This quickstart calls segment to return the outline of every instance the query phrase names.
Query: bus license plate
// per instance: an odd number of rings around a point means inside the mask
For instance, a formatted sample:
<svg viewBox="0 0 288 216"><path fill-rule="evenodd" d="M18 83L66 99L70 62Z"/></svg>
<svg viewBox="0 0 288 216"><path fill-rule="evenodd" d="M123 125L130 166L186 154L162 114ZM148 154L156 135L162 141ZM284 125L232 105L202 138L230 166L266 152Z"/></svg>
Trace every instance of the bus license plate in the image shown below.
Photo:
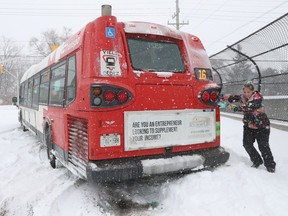
<svg viewBox="0 0 288 216"><path fill-rule="evenodd" d="M102 135L100 139L100 147L107 147L116 146L120 146L120 135L118 134L104 134L106 135Z"/></svg>

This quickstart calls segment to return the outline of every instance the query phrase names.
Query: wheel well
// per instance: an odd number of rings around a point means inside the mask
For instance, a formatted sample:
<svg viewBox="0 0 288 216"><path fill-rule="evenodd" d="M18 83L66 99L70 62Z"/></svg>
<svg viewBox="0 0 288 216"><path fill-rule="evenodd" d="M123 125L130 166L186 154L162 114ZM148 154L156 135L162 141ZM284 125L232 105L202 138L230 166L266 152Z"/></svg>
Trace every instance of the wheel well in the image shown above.
<svg viewBox="0 0 288 216"><path fill-rule="evenodd" d="M46 134L50 128L49 124L46 122L45 125L45 129L44 130Z"/></svg>
<svg viewBox="0 0 288 216"><path fill-rule="evenodd" d="M52 129L50 129L51 127L50 123L46 120L44 124L45 125L44 128L44 133L45 133L49 132L47 131ZM52 131L51 132L52 134Z"/></svg>
<svg viewBox="0 0 288 216"><path fill-rule="evenodd" d="M46 144L46 141L47 135L49 132L49 130L51 135L52 135L51 126L47 120L46 120L44 124L43 137L43 144L47 145Z"/></svg>

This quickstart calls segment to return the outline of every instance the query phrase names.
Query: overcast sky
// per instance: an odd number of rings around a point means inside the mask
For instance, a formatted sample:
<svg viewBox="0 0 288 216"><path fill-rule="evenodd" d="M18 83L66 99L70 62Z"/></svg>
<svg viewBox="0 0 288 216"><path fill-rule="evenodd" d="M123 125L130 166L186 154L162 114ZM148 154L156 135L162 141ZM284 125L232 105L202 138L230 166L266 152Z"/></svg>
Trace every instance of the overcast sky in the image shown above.
<svg viewBox="0 0 288 216"><path fill-rule="evenodd" d="M17 44L27 47L30 38L34 36L38 37L44 31L51 29L55 29L60 32L64 26L72 29L73 34L87 23L100 16L102 4L108 4L112 5L113 13L119 21L142 21L158 23L166 26L168 21L175 22L172 17L175 11L175 0L142 0L140 1L130 0L51 0L47 1L41 0L0 0L0 23L1 29L0 36L4 36L13 39ZM288 0L179 0L180 10L180 21L189 22L189 25L184 25L180 30L199 36L210 56L232 44L276 19L288 12Z"/></svg>

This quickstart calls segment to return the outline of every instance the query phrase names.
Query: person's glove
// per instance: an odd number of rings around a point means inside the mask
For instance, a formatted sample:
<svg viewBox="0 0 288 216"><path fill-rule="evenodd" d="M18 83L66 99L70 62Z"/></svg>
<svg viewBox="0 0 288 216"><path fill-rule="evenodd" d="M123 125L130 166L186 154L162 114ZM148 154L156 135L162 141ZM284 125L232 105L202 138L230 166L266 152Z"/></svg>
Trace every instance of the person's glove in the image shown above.
<svg viewBox="0 0 288 216"><path fill-rule="evenodd" d="M241 96L239 95L231 95L228 97L228 101L229 103L238 102L241 100Z"/></svg>
<svg viewBox="0 0 288 216"><path fill-rule="evenodd" d="M241 100L241 96L239 95L234 95L234 100L235 102L239 102Z"/></svg>
<svg viewBox="0 0 288 216"><path fill-rule="evenodd" d="M233 104L230 104L226 106L226 110L230 111L234 111L235 112L237 106Z"/></svg>

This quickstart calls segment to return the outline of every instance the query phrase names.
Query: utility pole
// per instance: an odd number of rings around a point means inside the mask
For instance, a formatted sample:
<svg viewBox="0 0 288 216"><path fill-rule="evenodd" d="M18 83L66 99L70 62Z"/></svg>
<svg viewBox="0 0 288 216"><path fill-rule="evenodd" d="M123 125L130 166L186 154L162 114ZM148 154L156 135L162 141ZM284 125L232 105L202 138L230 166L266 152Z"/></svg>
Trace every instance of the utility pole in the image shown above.
<svg viewBox="0 0 288 216"><path fill-rule="evenodd" d="M170 23L168 20L168 25L172 25L176 26L176 29L179 30L181 26L182 27L184 25L189 25L189 20L186 22L182 21L182 23L179 23L179 16L180 12L179 5L179 0L176 0L176 12L172 15L172 19L174 19L176 16L176 23Z"/></svg>

